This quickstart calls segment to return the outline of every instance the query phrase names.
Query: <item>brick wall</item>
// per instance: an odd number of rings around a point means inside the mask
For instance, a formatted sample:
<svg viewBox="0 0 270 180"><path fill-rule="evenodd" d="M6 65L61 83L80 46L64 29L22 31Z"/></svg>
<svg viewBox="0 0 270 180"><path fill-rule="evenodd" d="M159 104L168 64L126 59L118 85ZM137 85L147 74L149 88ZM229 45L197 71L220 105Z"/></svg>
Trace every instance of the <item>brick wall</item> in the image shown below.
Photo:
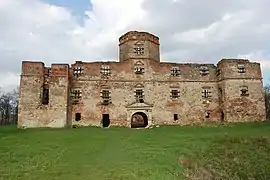
<svg viewBox="0 0 270 180"><path fill-rule="evenodd" d="M108 113L111 125L131 126L132 116L136 113L143 113L147 116L148 124L179 124L202 123L208 121L227 121L232 122L265 120L265 111L260 64L238 59L222 59L217 65L207 64L159 62L159 40L156 36L143 32L132 31L127 33L119 38L120 50L119 54L120 62L82 62L78 61L70 65L64 64L52 64L50 76L46 75L49 69L44 67L43 62L23 62L20 88L19 111L19 126L38 127L62 127L74 125L86 126L90 125L101 126L103 115ZM49 105L41 105L42 86L47 79L49 88ZM143 91L143 102L136 102L135 89ZM134 47L137 47L137 42L143 42L143 53L134 53ZM243 87L248 89L245 95L240 95ZM108 97L107 101L103 101L103 96ZM172 97L172 90L176 97Z"/></svg>
<svg viewBox="0 0 270 180"><path fill-rule="evenodd" d="M22 126L31 127L65 127L67 124L67 117L68 85L68 77L69 65L58 65L56 64L52 65L50 74L45 71L50 69L44 67L44 64L40 62L22 62L22 71L20 83L19 109L18 116L18 127L24 127ZM44 89L43 88L46 83L48 80L49 98L48 104L43 104L42 101L43 93Z"/></svg>

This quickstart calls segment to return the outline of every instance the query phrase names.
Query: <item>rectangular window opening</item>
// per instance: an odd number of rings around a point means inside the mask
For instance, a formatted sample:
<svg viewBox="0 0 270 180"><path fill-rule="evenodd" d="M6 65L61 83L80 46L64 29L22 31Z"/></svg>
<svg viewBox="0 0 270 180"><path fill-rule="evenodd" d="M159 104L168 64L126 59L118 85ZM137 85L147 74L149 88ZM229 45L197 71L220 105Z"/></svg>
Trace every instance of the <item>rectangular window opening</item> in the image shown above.
<svg viewBox="0 0 270 180"><path fill-rule="evenodd" d="M135 70L135 74L143 74L144 72L144 68L142 67L135 67L134 72Z"/></svg>
<svg viewBox="0 0 270 180"><path fill-rule="evenodd" d="M49 104L49 88L43 87L42 98L42 104L47 105Z"/></svg>
<svg viewBox="0 0 270 180"><path fill-rule="evenodd" d="M248 87L246 86L242 86L241 88L240 86L241 96L249 96L248 89Z"/></svg>
<svg viewBox="0 0 270 180"><path fill-rule="evenodd" d="M180 76L181 75L179 67L172 67L171 71L171 75L174 76Z"/></svg>
<svg viewBox="0 0 270 180"><path fill-rule="evenodd" d="M238 73L245 73L246 71L245 70L245 66L243 64L239 64L238 67Z"/></svg>
<svg viewBox="0 0 270 180"><path fill-rule="evenodd" d="M72 103L74 104L78 104L79 102L82 98L82 91L79 89L72 89L71 91L71 95Z"/></svg>
<svg viewBox="0 0 270 180"><path fill-rule="evenodd" d="M209 89L203 89L202 93L202 97L205 99L207 99L211 97L210 93L211 95L211 93Z"/></svg>
<svg viewBox="0 0 270 180"><path fill-rule="evenodd" d="M174 99L178 99L180 97L179 93L180 95L180 91L178 90L171 90L171 98Z"/></svg>
<svg viewBox="0 0 270 180"><path fill-rule="evenodd" d="M83 68L81 66L78 66L74 67L73 71L74 79L77 80L77 79L81 74L82 76Z"/></svg>
<svg viewBox="0 0 270 180"><path fill-rule="evenodd" d="M144 102L144 98L143 91L142 89L137 89L135 92L135 94L136 102L143 103Z"/></svg>
<svg viewBox="0 0 270 180"><path fill-rule="evenodd" d="M105 105L109 105L111 101L110 100L110 91L108 90L102 90L102 96L101 96L103 100L102 104Z"/></svg>
<svg viewBox="0 0 270 180"><path fill-rule="evenodd" d="M106 65L102 65L100 71L101 74L104 75L110 75L111 73L110 67Z"/></svg>
<svg viewBox="0 0 270 180"><path fill-rule="evenodd" d="M201 75L204 76L208 75L209 74L209 70L208 67L204 66L202 66L201 69Z"/></svg>

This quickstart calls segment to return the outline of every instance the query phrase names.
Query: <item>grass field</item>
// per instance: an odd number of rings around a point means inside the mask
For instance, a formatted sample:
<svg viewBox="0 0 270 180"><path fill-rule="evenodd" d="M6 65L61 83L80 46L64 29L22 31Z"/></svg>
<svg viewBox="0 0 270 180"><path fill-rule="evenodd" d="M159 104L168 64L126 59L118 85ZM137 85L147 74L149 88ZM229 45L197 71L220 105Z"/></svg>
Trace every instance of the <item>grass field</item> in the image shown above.
<svg viewBox="0 0 270 180"><path fill-rule="evenodd" d="M254 123L222 125L215 127L206 127L192 126L186 127L166 126L150 129L132 129L116 127L105 129L94 127L71 129L37 129L17 130L15 126L10 126L0 127L0 179L50 180L54 179L75 180L147 180L164 180L185 179L188 177L191 179L227 179L231 180L238 179L270 179L270 122L263 123Z"/></svg>

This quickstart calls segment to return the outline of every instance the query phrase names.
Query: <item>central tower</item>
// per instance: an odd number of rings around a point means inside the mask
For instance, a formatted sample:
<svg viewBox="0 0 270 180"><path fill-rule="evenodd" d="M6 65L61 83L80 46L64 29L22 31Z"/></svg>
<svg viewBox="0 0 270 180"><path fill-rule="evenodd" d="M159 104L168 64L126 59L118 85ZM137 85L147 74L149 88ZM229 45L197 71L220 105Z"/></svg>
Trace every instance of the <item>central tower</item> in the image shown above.
<svg viewBox="0 0 270 180"><path fill-rule="evenodd" d="M121 62L132 59L149 59L160 62L160 61L159 38L147 32L130 31L120 37L119 40L119 58L120 62Z"/></svg>

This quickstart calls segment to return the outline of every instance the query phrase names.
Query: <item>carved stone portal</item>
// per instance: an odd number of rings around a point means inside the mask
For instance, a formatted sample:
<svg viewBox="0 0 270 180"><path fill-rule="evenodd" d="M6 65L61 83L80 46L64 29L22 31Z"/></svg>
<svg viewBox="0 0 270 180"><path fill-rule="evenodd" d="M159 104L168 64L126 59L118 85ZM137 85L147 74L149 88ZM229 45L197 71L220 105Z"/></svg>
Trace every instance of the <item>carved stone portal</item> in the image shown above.
<svg viewBox="0 0 270 180"><path fill-rule="evenodd" d="M131 128L135 128L146 127L148 124L148 119L146 114L142 112L138 112L134 114L133 114L131 118Z"/></svg>

